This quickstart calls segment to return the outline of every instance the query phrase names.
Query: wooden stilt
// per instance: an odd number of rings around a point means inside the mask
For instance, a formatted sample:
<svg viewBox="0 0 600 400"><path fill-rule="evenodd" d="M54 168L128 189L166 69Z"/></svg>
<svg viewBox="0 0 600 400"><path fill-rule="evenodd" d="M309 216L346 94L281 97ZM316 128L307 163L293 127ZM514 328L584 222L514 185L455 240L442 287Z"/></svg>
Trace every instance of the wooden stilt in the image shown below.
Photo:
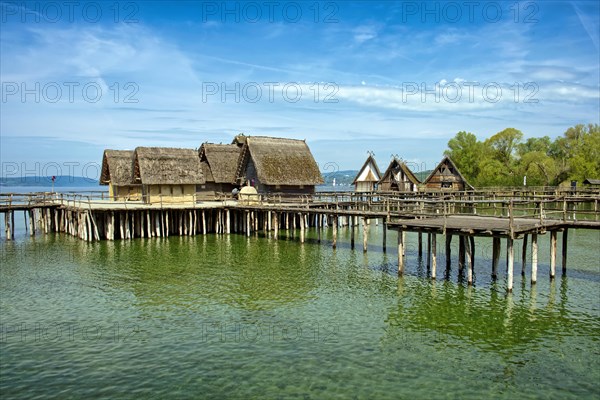
<svg viewBox="0 0 600 400"><path fill-rule="evenodd" d="M509 293L512 292L513 286L513 276L514 258L513 243L513 239L509 237L508 239L507 237L508 259L508 270L507 289Z"/></svg>
<svg viewBox="0 0 600 400"><path fill-rule="evenodd" d="M386 253L387 251L387 217L385 217L384 216L382 225L383 233L383 240L382 247L383 253Z"/></svg>
<svg viewBox="0 0 600 400"><path fill-rule="evenodd" d="M445 242L446 263L446 271L450 271L451 267L451 248L452 234L447 231L446 233Z"/></svg>
<svg viewBox="0 0 600 400"><path fill-rule="evenodd" d="M278 212L274 212L274 238L277 239L278 239L279 233L279 216Z"/></svg>
<svg viewBox="0 0 600 400"><path fill-rule="evenodd" d="M332 218L334 218L333 223L333 248L335 249L337 246L337 239L338 221L338 217L337 215Z"/></svg>
<svg viewBox="0 0 600 400"><path fill-rule="evenodd" d="M318 238L318 243L321 243L322 237L322 215L320 214L316 214L316 226Z"/></svg>
<svg viewBox="0 0 600 400"><path fill-rule="evenodd" d="M468 240L470 241L470 248L471 256L470 254L471 259L471 263L474 267L475 261L475 254L476 250L475 245L475 240L474 236L469 236Z"/></svg>
<svg viewBox="0 0 600 400"><path fill-rule="evenodd" d="M431 264L431 234L429 233L427 233L427 268L430 268Z"/></svg>
<svg viewBox="0 0 600 400"><path fill-rule="evenodd" d="M522 277L524 277L526 272L526 268L527 250L528 240L528 236L526 233L523 238L522 253L522 268L521 273Z"/></svg>
<svg viewBox="0 0 600 400"><path fill-rule="evenodd" d="M556 265L557 241L557 231L551 231L550 240L551 241L550 248L550 279L554 279L555 275Z"/></svg>
<svg viewBox="0 0 600 400"><path fill-rule="evenodd" d="M563 276L565 276L567 271L567 260L568 240L568 230L566 227L563 232L562 239L562 272Z"/></svg>
<svg viewBox="0 0 600 400"><path fill-rule="evenodd" d="M354 249L355 247L355 221L353 217L352 216L350 224L351 236L351 249Z"/></svg>
<svg viewBox="0 0 600 400"><path fill-rule="evenodd" d="M465 263L465 238L463 235L459 235L459 270L461 273L464 269Z"/></svg>
<svg viewBox="0 0 600 400"><path fill-rule="evenodd" d="M250 237L251 235L251 215L250 211L246 211L246 231L247 237Z"/></svg>
<svg viewBox="0 0 600 400"><path fill-rule="evenodd" d="M537 280L538 253L537 234L533 233L535 234L532 234L532 253L531 280L531 284L535 284Z"/></svg>
<svg viewBox="0 0 600 400"><path fill-rule="evenodd" d="M473 265L472 260L471 243L470 238L465 238L464 242L465 244L465 254L466 260L465 260L467 271L467 281L468 285L472 285L473 283Z"/></svg>
<svg viewBox="0 0 600 400"><path fill-rule="evenodd" d="M501 245L500 238L498 237L493 237L492 260L492 279L495 280L497 279L497 275L500 253L500 249Z"/></svg>
<svg viewBox="0 0 600 400"><path fill-rule="evenodd" d="M398 250L398 273L399 275L403 275L404 271L404 248L403 235L401 230L399 230L398 233L398 246L397 244Z"/></svg>
<svg viewBox="0 0 600 400"><path fill-rule="evenodd" d="M418 232L418 257L421 258L422 258L423 245L422 236L422 232Z"/></svg>
<svg viewBox="0 0 600 400"><path fill-rule="evenodd" d="M369 224L367 218L363 218L363 253L366 253L368 249L368 242Z"/></svg>
<svg viewBox="0 0 600 400"><path fill-rule="evenodd" d="M431 248L432 252L431 257L431 277L432 279L436 279L437 259L437 236L434 232L431 235Z"/></svg>
<svg viewBox="0 0 600 400"><path fill-rule="evenodd" d="M300 221L300 242L303 243L304 243L305 239L305 226L304 215L301 213L299 213Z"/></svg>

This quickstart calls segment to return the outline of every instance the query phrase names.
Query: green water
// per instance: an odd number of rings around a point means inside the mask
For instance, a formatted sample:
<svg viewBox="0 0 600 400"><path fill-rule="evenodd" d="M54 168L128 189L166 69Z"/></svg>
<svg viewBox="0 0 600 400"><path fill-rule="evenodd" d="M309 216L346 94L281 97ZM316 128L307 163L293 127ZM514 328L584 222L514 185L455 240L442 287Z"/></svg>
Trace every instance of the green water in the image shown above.
<svg viewBox="0 0 600 400"><path fill-rule="evenodd" d="M337 251L327 241L317 244L311 231L307 243L272 239L234 235L87 243L62 235L47 235L29 239L22 231L15 242L1 242L0 297L2 333L0 345L0 393L3 398L123 398L308 399L557 398L564 399L599 398L600 388L600 232L570 231L569 275L548 280L548 235L540 237L539 283L531 289L528 268L525 280L516 272L514 294L507 296L504 268L497 283L490 280L491 239L477 239L475 287L466 287L454 267L447 280L440 267L436 283L426 279L427 269L416 253L416 235L408 234L407 269L404 278L396 275L395 233L389 235L388 255L381 251L381 226L371 228L369 253L350 250L348 230L342 229ZM444 264L443 248L438 250L439 264Z"/></svg>

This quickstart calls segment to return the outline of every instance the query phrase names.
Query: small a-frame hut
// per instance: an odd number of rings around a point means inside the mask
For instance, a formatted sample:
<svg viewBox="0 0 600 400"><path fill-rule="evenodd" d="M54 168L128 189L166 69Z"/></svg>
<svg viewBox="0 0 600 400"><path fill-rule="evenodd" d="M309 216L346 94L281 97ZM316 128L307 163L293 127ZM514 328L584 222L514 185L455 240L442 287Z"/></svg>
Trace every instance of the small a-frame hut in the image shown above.
<svg viewBox="0 0 600 400"><path fill-rule="evenodd" d="M196 186L206 184L197 150L189 149L152 147L139 147L134 150L133 161L133 182L141 185L143 200L147 203L155 203L162 202L173 203L194 202L196 198Z"/></svg>
<svg viewBox="0 0 600 400"><path fill-rule="evenodd" d="M219 144L203 143L199 150L199 155L202 168L206 183L198 186L197 190L199 195L203 197L214 197L218 193L231 193L233 189L237 187L236 180L236 173L241 150L241 147L235 144Z"/></svg>
<svg viewBox="0 0 600 400"><path fill-rule="evenodd" d="M252 185L261 193L274 192L288 194L313 194L316 186L324 182L316 162L305 141L292 139L255 136L243 136L243 142L238 139L242 136L238 135L234 140L234 144L242 146L236 174L239 185Z"/></svg>
<svg viewBox="0 0 600 400"><path fill-rule="evenodd" d="M110 198L116 201L137 201L141 200L141 185L133 183L133 151L125 150L112 150L108 149L104 151L102 165L100 180L100 185L108 185Z"/></svg>
<svg viewBox="0 0 600 400"><path fill-rule="evenodd" d="M424 181L425 189L430 190L459 191L474 190L474 187L467 182L454 163L448 156L445 156L437 166Z"/></svg>
<svg viewBox="0 0 600 400"><path fill-rule="evenodd" d="M598 179L586 178L583 182L583 184L589 187L595 188L600 187L600 179Z"/></svg>
<svg viewBox="0 0 600 400"><path fill-rule="evenodd" d="M386 192L393 191L410 192L414 192L418 191L420 181L403 161L395 157L391 161L383 176L379 182L379 190Z"/></svg>
<svg viewBox="0 0 600 400"><path fill-rule="evenodd" d="M356 192L373 192L377 190L377 185L381 178L381 173L375 160L371 153L362 167L359 171L353 182Z"/></svg>

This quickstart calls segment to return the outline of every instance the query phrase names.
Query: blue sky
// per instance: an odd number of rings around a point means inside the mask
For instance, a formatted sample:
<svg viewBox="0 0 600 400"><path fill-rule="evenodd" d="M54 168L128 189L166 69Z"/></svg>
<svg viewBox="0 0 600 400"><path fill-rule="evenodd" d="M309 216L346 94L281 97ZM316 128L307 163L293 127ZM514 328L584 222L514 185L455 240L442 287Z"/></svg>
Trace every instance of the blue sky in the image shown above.
<svg viewBox="0 0 600 400"><path fill-rule="evenodd" d="M441 157L449 139L462 129L486 138L509 126L522 130L526 137L548 135L554 138L576 123L600 123L599 1L448 2L394 1L371 2L345 1L168 2L1 2L0 67L2 90L0 123L2 174L49 172L47 165L64 165L77 175L93 175L105 148L132 149L138 146L199 147L204 141L229 143L236 133L306 139L319 163L325 170L360 168L370 149L383 169L394 153L414 164L416 170L432 168Z"/></svg>

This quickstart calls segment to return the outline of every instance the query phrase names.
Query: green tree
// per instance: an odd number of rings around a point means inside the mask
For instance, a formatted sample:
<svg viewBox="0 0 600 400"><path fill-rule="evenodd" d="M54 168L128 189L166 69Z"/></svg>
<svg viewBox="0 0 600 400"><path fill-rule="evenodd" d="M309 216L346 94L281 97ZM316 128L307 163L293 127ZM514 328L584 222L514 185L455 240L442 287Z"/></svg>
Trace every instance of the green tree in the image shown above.
<svg viewBox="0 0 600 400"><path fill-rule="evenodd" d="M476 136L472 133L463 131L459 131L448 143L449 150L445 150L444 154L450 157L468 181L475 181L479 173L479 166L482 147L482 143L478 141Z"/></svg>
<svg viewBox="0 0 600 400"><path fill-rule="evenodd" d="M600 176L600 126L597 124L590 124L586 125L580 124L568 129L563 136L558 138L552 144L550 154L555 160L558 166L557 182L574 180L581 181L588 177L596 178Z"/></svg>
<svg viewBox="0 0 600 400"><path fill-rule="evenodd" d="M493 149L496 159L502 163L506 168L512 169L512 165L514 161L514 154L523 137L523 133L517 129L511 128L507 128L502 131L497 133L484 142Z"/></svg>

